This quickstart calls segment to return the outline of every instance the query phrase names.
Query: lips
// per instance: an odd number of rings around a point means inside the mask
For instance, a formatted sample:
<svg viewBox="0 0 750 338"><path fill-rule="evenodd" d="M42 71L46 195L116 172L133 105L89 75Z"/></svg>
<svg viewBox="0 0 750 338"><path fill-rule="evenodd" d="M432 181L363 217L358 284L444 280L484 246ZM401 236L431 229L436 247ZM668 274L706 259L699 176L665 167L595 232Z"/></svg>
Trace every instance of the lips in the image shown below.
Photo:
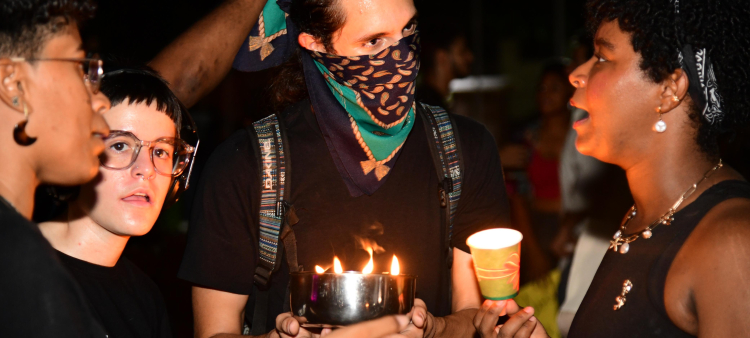
<svg viewBox="0 0 750 338"><path fill-rule="evenodd" d="M140 190L134 192L123 198L122 197L122 201L139 206L151 206L151 197L146 191Z"/></svg>

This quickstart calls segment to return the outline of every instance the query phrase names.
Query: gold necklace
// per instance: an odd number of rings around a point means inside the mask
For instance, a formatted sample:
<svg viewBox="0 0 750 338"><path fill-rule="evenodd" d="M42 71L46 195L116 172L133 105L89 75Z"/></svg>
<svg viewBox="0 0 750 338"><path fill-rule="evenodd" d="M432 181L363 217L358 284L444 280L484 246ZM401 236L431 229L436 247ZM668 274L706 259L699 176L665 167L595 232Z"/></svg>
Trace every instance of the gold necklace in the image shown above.
<svg viewBox="0 0 750 338"><path fill-rule="evenodd" d="M612 244L608 248L625 255L629 250L630 246L629 244L641 237L645 239L652 237L652 232L658 225L670 225L674 220L674 215L681 204L695 192L699 184L700 184L715 173L719 169L723 166L721 158L718 164L704 174L702 178L691 186L673 205L669 210L658 219L652 223L641 232L624 237L627 226L631 219L635 217L637 213L635 203L630 209L623 223L620 228L615 234L610 242Z"/></svg>

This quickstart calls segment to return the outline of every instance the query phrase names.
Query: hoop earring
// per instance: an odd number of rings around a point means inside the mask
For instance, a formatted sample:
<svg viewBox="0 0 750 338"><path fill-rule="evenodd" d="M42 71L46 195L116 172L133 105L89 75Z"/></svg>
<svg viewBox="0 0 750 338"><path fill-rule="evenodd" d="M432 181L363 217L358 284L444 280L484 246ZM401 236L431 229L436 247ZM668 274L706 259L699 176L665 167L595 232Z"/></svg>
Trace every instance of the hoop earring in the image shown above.
<svg viewBox="0 0 750 338"><path fill-rule="evenodd" d="M667 125L666 124L662 119L662 109L660 105L656 110L659 115L659 119L654 126L654 130L657 132L662 133L667 129Z"/></svg>
<svg viewBox="0 0 750 338"><path fill-rule="evenodd" d="M27 105L23 102L24 112L24 120L15 125L13 133L14 140L18 145L25 146L29 146L36 142L37 138L29 136L25 131L25 128L28 122L28 117L29 115Z"/></svg>

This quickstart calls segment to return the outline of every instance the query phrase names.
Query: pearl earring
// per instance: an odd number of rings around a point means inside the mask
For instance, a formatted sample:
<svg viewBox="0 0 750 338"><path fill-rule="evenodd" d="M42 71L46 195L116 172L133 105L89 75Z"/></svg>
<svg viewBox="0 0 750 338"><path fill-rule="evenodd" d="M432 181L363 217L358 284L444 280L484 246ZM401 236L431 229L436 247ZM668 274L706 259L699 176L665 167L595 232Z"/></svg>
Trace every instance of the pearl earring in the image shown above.
<svg viewBox="0 0 750 338"><path fill-rule="evenodd" d="M656 110L659 115L659 120L654 126L654 130L660 133L662 133L667 129L667 125L666 124L662 119L661 114L662 116L662 109L660 105Z"/></svg>
<svg viewBox="0 0 750 338"><path fill-rule="evenodd" d="M677 95L673 95L672 100L674 102L678 102L680 101L678 96Z"/></svg>

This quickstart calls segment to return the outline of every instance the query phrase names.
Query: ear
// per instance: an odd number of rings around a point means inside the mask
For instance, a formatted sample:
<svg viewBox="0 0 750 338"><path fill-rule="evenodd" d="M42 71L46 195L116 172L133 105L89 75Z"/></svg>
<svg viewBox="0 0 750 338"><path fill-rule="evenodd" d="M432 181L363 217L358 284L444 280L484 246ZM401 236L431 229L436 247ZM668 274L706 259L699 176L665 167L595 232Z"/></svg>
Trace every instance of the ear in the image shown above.
<svg viewBox="0 0 750 338"><path fill-rule="evenodd" d="M326 49L324 45L318 39L311 35L307 33L301 32L298 37L298 42L300 46L306 49L311 51L315 51L323 53L326 53Z"/></svg>
<svg viewBox="0 0 750 338"><path fill-rule="evenodd" d="M676 69L662 84L663 88L660 100L662 112L666 113L682 105L687 95L689 85L689 81L685 72L681 69Z"/></svg>
<svg viewBox="0 0 750 338"><path fill-rule="evenodd" d="M21 67L16 63L7 58L0 58L0 101L1 101L10 108L23 113L22 103L24 99L21 83L24 76ZM14 100L18 102L18 104L14 104Z"/></svg>

